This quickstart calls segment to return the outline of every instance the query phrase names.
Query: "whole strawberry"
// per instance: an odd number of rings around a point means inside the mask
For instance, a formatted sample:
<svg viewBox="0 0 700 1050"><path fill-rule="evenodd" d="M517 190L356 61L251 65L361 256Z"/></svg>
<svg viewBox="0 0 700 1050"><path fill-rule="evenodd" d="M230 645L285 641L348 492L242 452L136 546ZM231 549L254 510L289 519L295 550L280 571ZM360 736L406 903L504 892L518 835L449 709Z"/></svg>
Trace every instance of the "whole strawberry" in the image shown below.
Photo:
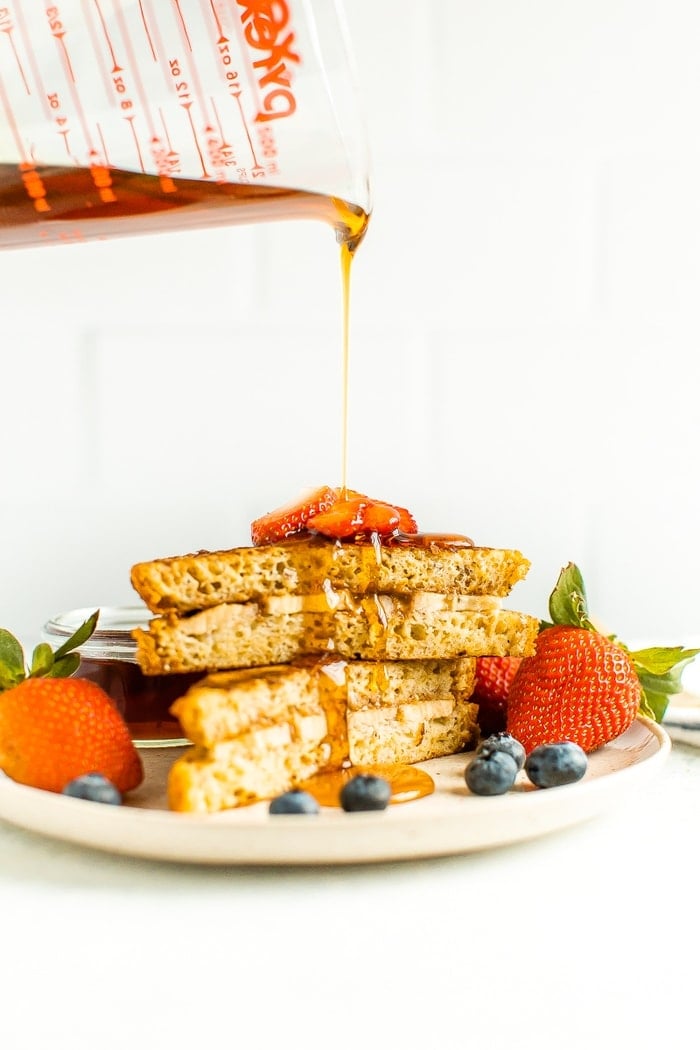
<svg viewBox="0 0 700 1050"><path fill-rule="evenodd" d="M654 648L631 652L613 636L606 636L598 632L589 617L583 580L577 567L571 563L562 571L548 607L553 623L543 623L534 656L523 659L510 687L507 706L507 731L522 743L528 753L539 745L567 740L577 743L587 752L597 749L622 734L640 713L661 721L671 693L679 691L681 671L699 650L685 650L681 648Z"/></svg>
<svg viewBox="0 0 700 1050"><path fill-rule="evenodd" d="M100 772L123 793L136 787L143 778L142 765L125 723L107 693L90 681L72 678L80 663L80 657L76 650L94 631L99 616L96 611L54 652L46 642L36 646L26 669L22 646L10 632L0 628L0 769L13 780L34 787L60 793L68 782L86 773Z"/></svg>
<svg viewBox="0 0 700 1050"><path fill-rule="evenodd" d="M478 705L477 718L482 737L505 731L507 703L511 684L521 663L521 658L505 656L503 657L480 657L476 659L474 688L471 700Z"/></svg>
<svg viewBox="0 0 700 1050"><path fill-rule="evenodd" d="M95 771L100 772L123 793L135 788L144 779L141 760L124 722L109 696L96 684L84 679L30 678L0 695L0 770L19 783L59 793L68 782L81 775Z"/></svg>
<svg viewBox="0 0 700 1050"><path fill-rule="evenodd" d="M508 702L507 727L509 732L519 740L528 753L539 744L573 740L588 753L622 734L633 722L640 708L642 688L631 660L622 648L601 634L576 627L554 626L543 630L537 639L535 656L524 659L511 687Z"/></svg>

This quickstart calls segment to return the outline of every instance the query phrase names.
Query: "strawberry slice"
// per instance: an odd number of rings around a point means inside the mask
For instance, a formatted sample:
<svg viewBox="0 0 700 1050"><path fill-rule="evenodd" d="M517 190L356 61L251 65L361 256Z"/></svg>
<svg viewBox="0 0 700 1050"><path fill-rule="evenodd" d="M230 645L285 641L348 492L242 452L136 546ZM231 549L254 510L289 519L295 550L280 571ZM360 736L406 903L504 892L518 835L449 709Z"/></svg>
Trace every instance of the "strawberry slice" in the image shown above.
<svg viewBox="0 0 700 1050"><path fill-rule="evenodd" d="M364 500L367 504L368 510L365 514L365 531L376 531L381 535L386 535L397 530L406 534L415 534L418 530L417 524L411 512L404 508L378 500L372 499L352 490L347 490L346 495ZM396 523L389 525L388 523L390 513L396 516ZM382 508L375 512L369 508Z"/></svg>
<svg viewBox="0 0 700 1050"><path fill-rule="evenodd" d="M306 530L310 518L329 510L339 499L337 491L327 485L314 489L309 489L296 500L288 503L255 520L251 526L251 536L253 545L258 546L276 543Z"/></svg>
<svg viewBox="0 0 700 1050"><path fill-rule="evenodd" d="M314 515L307 522L307 527L329 538L340 539L348 538L364 530L364 517L367 506L367 501L365 497L354 496L348 499L339 499L328 509Z"/></svg>
<svg viewBox="0 0 700 1050"><path fill-rule="evenodd" d="M344 498L340 497L327 511L315 515L307 521L307 526L323 535L338 539L345 539L363 533L374 532L383 537L389 536L398 531L409 533L417 533L417 525L412 515L407 510L382 501L372 500L362 494L349 490Z"/></svg>
<svg viewBox="0 0 700 1050"><path fill-rule="evenodd" d="M418 532L418 527L414 517L407 509L400 507L393 507L399 516L398 530L405 534L414 534Z"/></svg>

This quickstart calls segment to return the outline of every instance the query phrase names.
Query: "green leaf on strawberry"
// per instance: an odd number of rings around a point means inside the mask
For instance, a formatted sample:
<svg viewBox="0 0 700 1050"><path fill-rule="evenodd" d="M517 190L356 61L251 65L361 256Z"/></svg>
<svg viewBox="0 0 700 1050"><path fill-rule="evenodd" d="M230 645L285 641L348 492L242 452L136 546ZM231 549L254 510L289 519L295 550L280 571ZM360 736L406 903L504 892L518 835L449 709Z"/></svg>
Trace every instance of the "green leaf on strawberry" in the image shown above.
<svg viewBox="0 0 700 1050"><path fill-rule="evenodd" d="M48 643L41 643L34 648L30 668L30 677L43 677L47 675L51 669L54 663L54 653Z"/></svg>
<svg viewBox="0 0 700 1050"><path fill-rule="evenodd" d="M99 610L96 610L56 652L46 643L40 643L33 650L30 667L26 668L24 652L20 643L9 631L0 628L0 693L14 687L27 678L52 677L70 677L77 669L80 663L80 655L73 651L85 642L92 635L98 622Z"/></svg>
<svg viewBox="0 0 700 1050"><path fill-rule="evenodd" d="M685 649L681 646L669 647L652 647L633 652L614 635L606 636L626 651L631 660L642 687L640 713L659 722L663 719L671 695L682 691L682 673L698 653L700 649ZM562 569L549 601L549 613L553 622L541 621L540 630L553 626L571 626L600 633L589 617L586 593L582 575L578 567L572 562Z"/></svg>
<svg viewBox="0 0 700 1050"><path fill-rule="evenodd" d="M54 660L59 660L64 656L80 646L91 637L96 627L99 616L99 610L96 610L83 624L78 627L71 637L58 648L54 653Z"/></svg>
<svg viewBox="0 0 700 1050"><path fill-rule="evenodd" d="M53 665L46 677L59 678L70 677L78 668L80 664L80 655L77 653L69 653L57 661L55 659Z"/></svg>
<svg viewBox="0 0 700 1050"><path fill-rule="evenodd" d="M682 691L682 673L700 651L699 649L685 649L679 646L668 648L658 647L635 651L628 651L642 686L643 696L641 707L642 713L660 722L666 713L670 696Z"/></svg>
<svg viewBox="0 0 700 1050"><path fill-rule="evenodd" d="M556 585L549 599L549 613L552 619L552 624L542 622L542 627L555 625L580 627L586 629L595 629L588 615L588 606L584 582L581 572L574 563L569 563L561 572Z"/></svg>
<svg viewBox="0 0 700 1050"><path fill-rule="evenodd" d="M24 655L21 645L11 633L4 629L0 629L0 689L7 689L16 684L24 678Z"/></svg>

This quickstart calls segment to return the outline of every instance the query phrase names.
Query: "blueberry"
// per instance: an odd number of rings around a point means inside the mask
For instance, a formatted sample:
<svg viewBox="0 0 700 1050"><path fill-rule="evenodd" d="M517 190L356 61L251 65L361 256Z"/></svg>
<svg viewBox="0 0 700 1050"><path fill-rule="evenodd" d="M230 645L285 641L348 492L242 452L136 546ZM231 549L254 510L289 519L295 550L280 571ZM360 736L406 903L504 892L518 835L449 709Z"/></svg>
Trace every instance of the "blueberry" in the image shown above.
<svg viewBox="0 0 700 1050"><path fill-rule="evenodd" d="M274 815L291 814L317 814L320 810L319 804L315 798L307 792L300 789L293 789L280 795L271 801L269 807L269 813Z"/></svg>
<svg viewBox="0 0 700 1050"><path fill-rule="evenodd" d="M123 802L121 794L114 784L103 775L97 772L92 772L76 777L64 786L62 793L70 797L96 802L115 805L119 805Z"/></svg>
<svg viewBox="0 0 700 1050"><path fill-rule="evenodd" d="M518 740L507 732L499 732L490 736L483 740L477 748L476 755L490 755L496 751L500 751L510 755L516 763L518 770L522 769L525 763L526 753L524 748Z"/></svg>
<svg viewBox="0 0 700 1050"><path fill-rule="evenodd" d="M369 774L358 774L346 783L341 790L340 797L341 807L347 812L383 810L387 807L391 796L391 787L388 781L381 777Z"/></svg>
<svg viewBox="0 0 700 1050"><path fill-rule="evenodd" d="M501 750L494 750L488 753L477 754L465 770L465 781L470 791L476 795L488 796L504 794L513 786L518 772L516 760L509 754Z"/></svg>
<svg viewBox="0 0 700 1050"><path fill-rule="evenodd" d="M588 762L586 754L578 744L570 741L553 743L540 745L532 750L525 762L525 771L532 783L541 788L554 787L573 783L581 779L586 771Z"/></svg>

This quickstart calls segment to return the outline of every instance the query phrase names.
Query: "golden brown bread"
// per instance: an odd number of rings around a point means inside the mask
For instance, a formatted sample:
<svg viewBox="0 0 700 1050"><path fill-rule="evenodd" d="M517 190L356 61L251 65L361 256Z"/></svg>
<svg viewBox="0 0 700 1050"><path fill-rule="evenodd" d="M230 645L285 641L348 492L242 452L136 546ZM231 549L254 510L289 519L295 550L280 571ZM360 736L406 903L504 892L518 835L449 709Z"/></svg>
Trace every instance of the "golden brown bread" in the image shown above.
<svg viewBox="0 0 700 1050"><path fill-rule="evenodd" d="M451 754L474 745L478 737L477 706L469 701L473 687L475 660L469 659L364 664L325 658L292 666L276 666L212 674L192 687L173 707L189 739L196 745L172 765L167 786L170 808L190 812L213 812L272 797L318 773L352 765L415 762Z"/></svg>
<svg viewBox="0 0 700 1050"><path fill-rule="evenodd" d="M410 598L373 594L359 601L356 611L278 614L261 614L255 602L222 605L185 617L171 615L153 619L147 628L135 630L137 661L145 674L150 675L199 670L205 671L286 663L306 655L322 655L332 652L347 660L393 660L448 659L460 656L501 655L526 656L532 654L539 627L538 619L512 610L433 611L415 607Z"/></svg>
<svg viewBox="0 0 700 1050"><path fill-rule="evenodd" d="M186 612L284 594L313 594L343 587L356 595L375 593L411 594L417 590L504 597L527 574L530 563L519 551L467 546L444 547L438 543L414 546L382 546L380 553L370 544L336 543L314 538L258 547L241 547L226 551L198 553L138 563L131 570L131 584L153 613Z"/></svg>

